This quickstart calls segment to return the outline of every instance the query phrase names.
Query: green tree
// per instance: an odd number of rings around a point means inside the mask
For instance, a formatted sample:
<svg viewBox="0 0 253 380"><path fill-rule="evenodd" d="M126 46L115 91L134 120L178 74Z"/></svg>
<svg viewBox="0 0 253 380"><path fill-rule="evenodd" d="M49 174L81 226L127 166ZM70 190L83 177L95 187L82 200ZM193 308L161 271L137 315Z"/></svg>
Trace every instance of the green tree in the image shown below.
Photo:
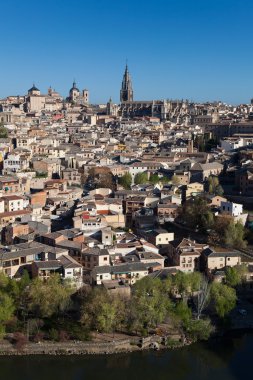
<svg viewBox="0 0 253 380"><path fill-rule="evenodd" d="M122 177L119 178L119 184L123 186L125 190L126 189L131 189L132 179L132 175L128 172L129 173L125 173Z"/></svg>
<svg viewBox="0 0 253 380"><path fill-rule="evenodd" d="M243 225L238 220L235 224L233 220L230 220L228 224L225 229L223 236L223 241L226 246L240 249L241 248L245 248L247 244L245 238L245 234L246 232Z"/></svg>
<svg viewBox="0 0 253 380"><path fill-rule="evenodd" d="M12 298L7 294L2 291L0 291L0 336L3 336L5 331L5 323L11 319L13 317L15 309L14 302Z"/></svg>
<svg viewBox="0 0 253 380"><path fill-rule="evenodd" d="M185 273L178 271L175 276L173 276L172 282L172 286L176 294L178 294L183 298L187 297L191 295L195 292L199 290L200 284L202 279L202 275L199 272Z"/></svg>
<svg viewBox="0 0 253 380"><path fill-rule="evenodd" d="M213 225L213 229L209 236L209 240L210 244L217 245L223 245L230 248L239 248L237 249L245 248L247 244L246 235L246 230L242 224L239 221L235 223L233 217L227 216L221 216L215 217Z"/></svg>
<svg viewBox="0 0 253 380"><path fill-rule="evenodd" d="M67 285L62 284L60 278L59 274L53 274L45 283L39 278L34 279L31 283L28 294L29 300L29 307L30 311L36 315L41 318L51 317L52 315L61 313L65 311L68 307L70 303L70 295L72 294L73 290Z"/></svg>
<svg viewBox="0 0 253 380"><path fill-rule="evenodd" d="M180 301L176 306L174 310L174 313L175 315L179 320L183 327L187 327L191 321L192 315L191 309L189 308L186 302L182 301Z"/></svg>
<svg viewBox="0 0 253 380"><path fill-rule="evenodd" d="M94 329L103 332L111 332L121 328L125 317L125 302L123 299L119 299L119 297L109 295L107 291L103 288L95 288L87 294L83 301L81 309L81 323L85 326L90 330Z"/></svg>
<svg viewBox="0 0 253 380"><path fill-rule="evenodd" d="M148 183L148 174L145 172L139 172L141 173L137 173L134 178L134 183L137 184L143 184Z"/></svg>
<svg viewBox="0 0 253 380"><path fill-rule="evenodd" d="M13 300L9 295L1 291L0 294L0 323L6 322L6 321L10 320L13 315L15 308Z"/></svg>
<svg viewBox="0 0 253 380"><path fill-rule="evenodd" d="M189 227L198 228L199 230L204 232L212 227L214 222L214 218L213 214L210 210L207 200L201 197L195 197L195 198L185 202L179 211L180 219L188 225Z"/></svg>
<svg viewBox="0 0 253 380"><path fill-rule="evenodd" d="M217 195L222 196L224 192L222 187L219 182L219 178L217 176L211 175L208 178L208 190L209 194L213 194Z"/></svg>
<svg viewBox="0 0 253 380"><path fill-rule="evenodd" d="M0 123L0 138L7 138L8 136L8 132L7 128L4 127L2 123Z"/></svg>
<svg viewBox="0 0 253 380"><path fill-rule="evenodd" d="M159 183L160 179L158 174L151 174L149 180L150 183L155 184Z"/></svg>
<svg viewBox="0 0 253 380"><path fill-rule="evenodd" d="M155 327L160 323L165 321L169 314L172 308L172 304L169 298L165 293L163 284L160 279L154 279L146 277L136 283L133 288L133 293L131 301L128 319L129 325L129 329L132 331L138 331L143 332Z"/></svg>
<svg viewBox="0 0 253 380"><path fill-rule="evenodd" d="M195 137L194 142L194 146L199 150L197 151L204 152L205 150L205 144L204 137L199 135Z"/></svg>
<svg viewBox="0 0 253 380"><path fill-rule="evenodd" d="M200 319L198 320L191 320L185 330L186 331L186 335L193 341L203 340L207 340L210 336L213 331L213 327L211 323L210 319Z"/></svg>
<svg viewBox="0 0 253 380"><path fill-rule="evenodd" d="M237 265L239 266L229 267L226 270L226 284L231 287L235 287L240 284L243 280L247 272L247 267L244 265Z"/></svg>
<svg viewBox="0 0 253 380"><path fill-rule="evenodd" d="M228 286L221 283L213 282L212 284L210 293L211 299L214 303L215 310L218 316L222 318L230 312L236 305L236 291L232 288Z"/></svg>

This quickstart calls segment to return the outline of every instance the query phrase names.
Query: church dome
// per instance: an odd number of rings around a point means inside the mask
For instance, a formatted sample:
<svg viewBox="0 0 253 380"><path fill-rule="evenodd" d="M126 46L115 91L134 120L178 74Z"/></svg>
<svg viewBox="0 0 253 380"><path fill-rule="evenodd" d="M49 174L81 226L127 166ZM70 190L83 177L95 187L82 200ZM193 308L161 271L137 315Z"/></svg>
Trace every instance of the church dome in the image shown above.
<svg viewBox="0 0 253 380"><path fill-rule="evenodd" d="M72 88L71 87L70 92L73 92L75 89L75 91L80 92L78 88L76 87L76 83L74 80Z"/></svg>
<svg viewBox="0 0 253 380"><path fill-rule="evenodd" d="M39 91L41 91L33 84L32 88L29 89L28 92Z"/></svg>

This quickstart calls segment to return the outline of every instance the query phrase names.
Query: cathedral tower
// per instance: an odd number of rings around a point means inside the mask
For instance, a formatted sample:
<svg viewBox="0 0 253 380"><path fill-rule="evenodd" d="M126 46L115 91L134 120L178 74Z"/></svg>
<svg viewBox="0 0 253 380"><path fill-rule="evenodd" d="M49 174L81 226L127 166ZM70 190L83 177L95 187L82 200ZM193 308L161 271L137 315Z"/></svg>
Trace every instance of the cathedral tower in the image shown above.
<svg viewBox="0 0 253 380"><path fill-rule="evenodd" d="M130 75L128 70L128 66L126 65L125 71L123 77L121 89L120 94L120 100L121 102L128 101L133 101L133 94L132 83Z"/></svg>

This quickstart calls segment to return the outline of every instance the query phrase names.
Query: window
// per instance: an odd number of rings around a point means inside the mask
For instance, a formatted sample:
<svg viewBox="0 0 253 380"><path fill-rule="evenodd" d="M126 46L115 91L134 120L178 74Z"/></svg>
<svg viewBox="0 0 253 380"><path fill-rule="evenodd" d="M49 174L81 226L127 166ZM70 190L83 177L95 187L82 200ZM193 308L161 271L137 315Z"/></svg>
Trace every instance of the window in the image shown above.
<svg viewBox="0 0 253 380"><path fill-rule="evenodd" d="M230 261L230 258L228 256L227 260Z"/></svg>

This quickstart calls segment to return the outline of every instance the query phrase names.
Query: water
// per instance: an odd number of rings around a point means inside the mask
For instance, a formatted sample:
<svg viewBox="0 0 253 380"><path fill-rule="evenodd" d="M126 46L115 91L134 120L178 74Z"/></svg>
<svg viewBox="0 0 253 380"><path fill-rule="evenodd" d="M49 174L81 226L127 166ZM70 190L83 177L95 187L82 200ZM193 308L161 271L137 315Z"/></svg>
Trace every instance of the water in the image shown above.
<svg viewBox="0 0 253 380"><path fill-rule="evenodd" d="M97 380L143 380L165 380L169 379L176 380L222 380L251 379L253 343L253 333L225 339L218 339L205 343L199 343L185 348L172 351L146 352L137 352L130 354L126 354L102 356L70 356L64 357L58 356L4 357L0 357L0 380Z"/></svg>

